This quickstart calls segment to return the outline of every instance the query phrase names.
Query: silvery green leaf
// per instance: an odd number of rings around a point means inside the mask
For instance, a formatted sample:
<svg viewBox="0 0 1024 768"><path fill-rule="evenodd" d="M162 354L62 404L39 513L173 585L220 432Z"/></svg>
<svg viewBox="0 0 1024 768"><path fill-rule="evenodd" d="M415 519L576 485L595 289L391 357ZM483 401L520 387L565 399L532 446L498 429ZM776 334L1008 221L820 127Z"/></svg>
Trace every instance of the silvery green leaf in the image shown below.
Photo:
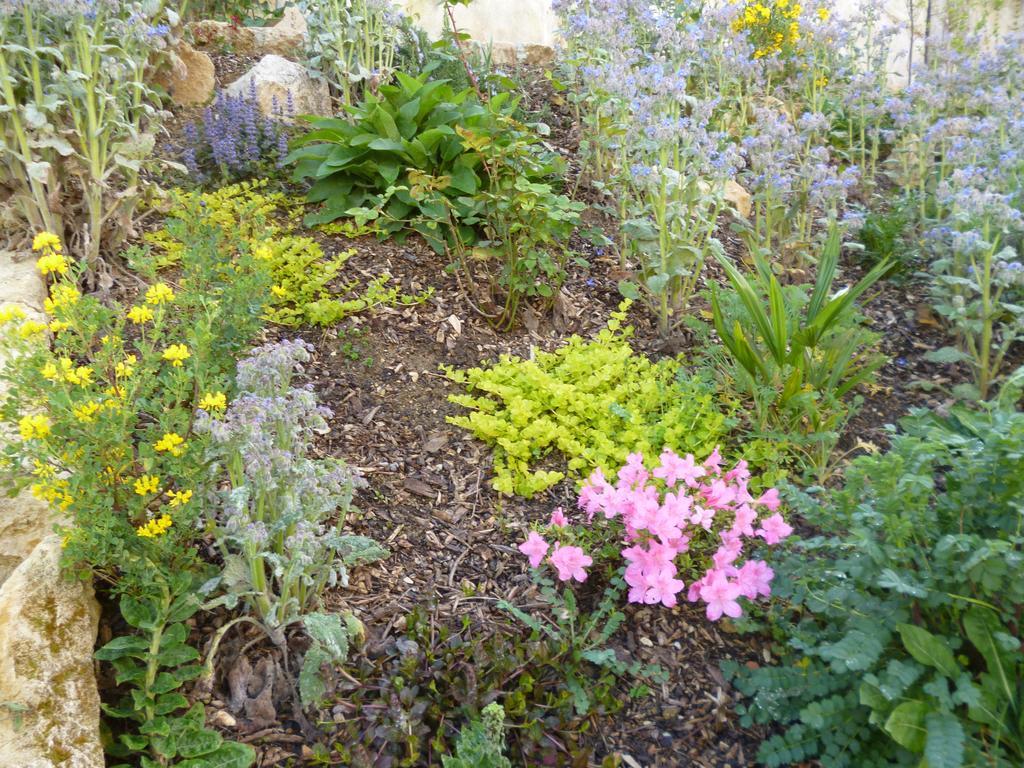
<svg viewBox="0 0 1024 768"><path fill-rule="evenodd" d="M349 650L349 631L338 614L329 614L317 612L308 614L302 617L303 624L311 639L322 648L328 655L329 659L335 663L343 663L347 657Z"/></svg>
<svg viewBox="0 0 1024 768"><path fill-rule="evenodd" d="M42 113L34 103L30 102L23 106L23 111L25 122L28 128L35 130L39 129L47 124L47 119L46 115Z"/></svg>
<svg viewBox="0 0 1024 768"><path fill-rule="evenodd" d="M51 170L51 165L47 162L28 162L25 166L27 172L31 179L43 183L48 181Z"/></svg>
<svg viewBox="0 0 1024 768"><path fill-rule="evenodd" d="M71 144L62 138L55 136L47 136L30 142L30 146L34 148L48 148L53 149L64 158L74 154L74 149Z"/></svg>

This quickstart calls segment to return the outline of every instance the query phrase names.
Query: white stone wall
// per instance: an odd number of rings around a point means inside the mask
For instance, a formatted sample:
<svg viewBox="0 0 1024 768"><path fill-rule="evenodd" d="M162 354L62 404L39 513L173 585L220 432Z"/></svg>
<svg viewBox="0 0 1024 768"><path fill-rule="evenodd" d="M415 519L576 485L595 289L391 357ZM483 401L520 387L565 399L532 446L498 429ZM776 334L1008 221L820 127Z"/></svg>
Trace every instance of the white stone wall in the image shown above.
<svg viewBox="0 0 1024 768"><path fill-rule="evenodd" d="M551 8L550 0L475 0L471 5L455 7L453 11L459 30L469 33L479 43L507 43L515 46L528 45L554 46L557 33L557 18ZM407 13L419 18L421 26L432 36L437 37L443 28L443 9L436 0L397 0Z"/></svg>

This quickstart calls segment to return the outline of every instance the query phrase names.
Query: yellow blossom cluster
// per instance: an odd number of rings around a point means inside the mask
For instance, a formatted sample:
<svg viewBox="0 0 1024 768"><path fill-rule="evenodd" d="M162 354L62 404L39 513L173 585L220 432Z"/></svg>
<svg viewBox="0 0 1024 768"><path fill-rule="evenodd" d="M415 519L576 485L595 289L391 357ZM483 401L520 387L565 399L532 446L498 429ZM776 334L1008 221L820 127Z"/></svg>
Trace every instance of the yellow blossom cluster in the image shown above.
<svg viewBox="0 0 1024 768"><path fill-rule="evenodd" d="M139 526L136 530L138 536L145 538L156 538L166 533L173 523L172 519L168 514L164 514L157 518L148 521L144 526Z"/></svg>
<svg viewBox="0 0 1024 768"><path fill-rule="evenodd" d="M183 445L185 440L176 433L165 433L161 439L154 444L154 447L157 452L167 452L174 456L181 456L184 451Z"/></svg>
<svg viewBox="0 0 1024 768"><path fill-rule="evenodd" d="M61 252L62 246L58 236L48 232L41 232L34 237L33 244L33 251L43 252L37 261L37 268L43 276L51 274L65 275L68 270L68 262Z"/></svg>
<svg viewBox="0 0 1024 768"><path fill-rule="evenodd" d="M198 407L211 413L224 411L227 407L227 400L225 394L220 391L215 392L206 393L199 402Z"/></svg>
<svg viewBox="0 0 1024 768"><path fill-rule="evenodd" d="M173 508L184 506L186 504L191 500L193 493L190 489L183 491L169 491L165 494L169 499L169 506Z"/></svg>
<svg viewBox="0 0 1024 768"><path fill-rule="evenodd" d="M56 382L62 381L73 385L86 386L93 382L93 370L87 366L76 366L70 358L58 358L57 363L49 362L44 365L40 372L45 379Z"/></svg>
<svg viewBox="0 0 1024 768"><path fill-rule="evenodd" d="M127 312L127 319L137 325L141 325L154 319L154 312L148 306L134 306Z"/></svg>
<svg viewBox="0 0 1024 768"><path fill-rule="evenodd" d="M186 345L182 344L173 344L164 349L162 354L162 358L170 362L173 367L182 367L184 361L190 358L191 354Z"/></svg>
<svg viewBox="0 0 1024 768"><path fill-rule="evenodd" d="M789 0L775 0L766 4L760 0L748 0L742 11L733 22L732 28L735 33L745 32L755 47L754 58L762 58L774 55L793 47L801 38L801 34L799 18L803 11L802 4ZM828 18L828 9L819 9L818 16L823 20Z"/></svg>
<svg viewBox="0 0 1024 768"><path fill-rule="evenodd" d="M19 432L23 440L42 439L48 436L51 430L52 423L49 418L41 414L36 414L23 416L19 422Z"/></svg>
<svg viewBox="0 0 1024 768"><path fill-rule="evenodd" d="M160 489L159 484L159 477L144 474L135 481L134 486L135 493L141 496L146 496L158 493Z"/></svg>

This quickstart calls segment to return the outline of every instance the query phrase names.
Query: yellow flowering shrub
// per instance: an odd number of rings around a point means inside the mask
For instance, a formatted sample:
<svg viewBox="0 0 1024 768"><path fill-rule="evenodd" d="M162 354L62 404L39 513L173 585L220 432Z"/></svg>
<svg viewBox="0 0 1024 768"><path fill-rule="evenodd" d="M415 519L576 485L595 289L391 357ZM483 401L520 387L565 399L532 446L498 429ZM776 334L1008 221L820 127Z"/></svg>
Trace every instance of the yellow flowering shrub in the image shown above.
<svg viewBox="0 0 1024 768"><path fill-rule="evenodd" d="M28 319L18 308L0 308L0 346L9 362L0 374L8 391L0 405L0 418L17 438L4 447L3 480L10 489L24 488L62 513L66 562L83 574L99 571L111 579L122 579L138 565L156 561L173 569L195 557L189 540L210 479L204 456L206 438L192 432L197 410L222 411L227 404L233 379L235 355L258 331L270 288L261 269L245 257L226 264L220 254L233 245L209 218L181 220L177 233L183 246L175 283L153 279L132 306L106 304L78 289L79 268L63 259L60 241L46 233L36 238L37 267L49 282L45 324Z"/></svg>
<svg viewBox="0 0 1024 768"><path fill-rule="evenodd" d="M391 276L385 273L364 282L358 279L346 280L342 275L343 268L355 251L349 250L328 256L317 239L296 234L302 206L281 193L268 191L266 180L241 182L210 192L178 192L179 206L172 215L201 206L214 223L234 230L271 279L271 300L266 312L266 320L283 325L293 326L305 323L324 326L332 325L351 315L380 306L407 306L427 300L430 291L409 296L390 284ZM177 262L183 245L167 228L147 235L145 239L159 254L157 263L168 266ZM373 229L335 222L324 226L323 232L353 237L368 233ZM141 314L136 323L147 322Z"/></svg>
<svg viewBox="0 0 1024 768"><path fill-rule="evenodd" d="M801 37L800 17L804 10L802 5L794 0L746 0L739 14L732 23L733 32L746 34L754 48L754 58L763 58L780 54L785 55L792 53ZM823 11L827 20L828 9L819 9L818 16Z"/></svg>

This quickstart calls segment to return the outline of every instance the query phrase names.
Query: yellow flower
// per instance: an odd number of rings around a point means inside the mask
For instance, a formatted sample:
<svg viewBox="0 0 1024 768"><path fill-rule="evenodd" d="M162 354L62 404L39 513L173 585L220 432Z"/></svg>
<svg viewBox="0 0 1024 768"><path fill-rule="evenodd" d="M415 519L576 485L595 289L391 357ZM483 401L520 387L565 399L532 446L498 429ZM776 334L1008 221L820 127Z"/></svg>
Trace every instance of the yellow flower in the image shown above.
<svg viewBox="0 0 1024 768"><path fill-rule="evenodd" d="M150 287L146 292L146 302L154 306L170 302L175 298L174 292L165 283L157 283Z"/></svg>
<svg viewBox="0 0 1024 768"><path fill-rule="evenodd" d="M59 333L70 328L71 327L70 323L64 321L56 320L52 320L48 326L49 330L54 333Z"/></svg>
<svg viewBox="0 0 1024 768"><path fill-rule="evenodd" d="M271 291L273 295L279 298L283 298L287 297L288 293L286 289L281 286L275 284L271 286Z"/></svg>
<svg viewBox="0 0 1024 768"><path fill-rule="evenodd" d="M162 358L171 362L174 367L182 367L184 360L189 359L191 355L186 345L182 344L173 344L166 348L163 352Z"/></svg>
<svg viewBox="0 0 1024 768"><path fill-rule="evenodd" d="M19 336L24 339L28 339L47 330L48 325L32 320L27 320L19 327L18 332Z"/></svg>
<svg viewBox="0 0 1024 768"><path fill-rule="evenodd" d="M40 370L41 375L46 379L50 381L56 381L60 378L60 374L56 365L52 362L47 362Z"/></svg>
<svg viewBox="0 0 1024 768"><path fill-rule="evenodd" d="M222 392L218 392L208 393L203 396L199 403L198 407L204 410L213 412L226 410L227 404L226 395Z"/></svg>
<svg viewBox="0 0 1024 768"><path fill-rule="evenodd" d="M134 482L134 492L141 496L145 496L159 492L159 477L144 474Z"/></svg>
<svg viewBox="0 0 1024 768"><path fill-rule="evenodd" d="M144 525L137 528L137 535L144 538L155 538L161 536L170 528L173 523L172 518L167 514L163 514L161 517L151 520Z"/></svg>
<svg viewBox="0 0 1024 768"><path fill-rule="evenodd" d="M175 456L180 456L183 452L182 444L184 443L184 439L176 433L165 433L161 439L153 445L157 452L168 452Z"/></svg>
<svg viewBox="0 0 1024 768"><path fill-rule="evenodd" d="M0 325L6 324L14 320L22 320L26 316L23 310L19 306L11 304L0 309Z"/></svg>
<svg viewBox="0 0 1024 768"><path fill-rule="evenodd" d="M19 431L23 440L38 439L44 438L50 433L51 427L51 422L49 418L40 414L24 416L19 422Z"/></svg>
<svg viewBox="0 0 1024 768"><path fill-rule="evenodd" d="M143 324L152 320L154 316L152 310L144 306L133 306L127 314L127 318L133 323L139 325Z"/></svg>
<svg viewBox="0 0 1024 768"><path fill-rule="evenodd" d="M32 247L33 251L39 251L44 249L48 249L59 253L62 249L60 238L56 235L52 233L43 231L35 235Z"/></svg>
<svg viewBox="0 0 1024 768"><path fill-rule="evenodd" d="M115 366L115 376L118 378L128 378L132 376L135 369L134 367L137 362L136 356L132 354L129 354L124 361L118 362Z"/></svg>
<svg viewBox="0 0 1024 768"><path fill-rule="evenodd" d="M170 499L169 506L173 508L185 505L189 502L193 494L192 490L187 490L183 491L168 491L166 495Z"/></svg>
<svg viewBox="0 0 1024 768"><path fill-rule="evenodd" d="M830 10L826 8L817 8L817 15L822 22L827 21L830 17Z"/></svg>
<svg viewBox="0 0 1024 768"><path fill-rule="evenodd" d="M49 252L39 258L36 264L38 270L44 276L54 273L65 275L68 270L68 263L64 256L58 252Z"/></svg>
<svg viewBox="0 0 1024 768"><path fill-rule="evenodd" d="M44 310L51 316L55 314L56 310L73 305L81 298L81 294L73 285L54 285L50 292L50 297L44 301Z"/></svg>
<svg viewBox="0 0 1024 768"><path fill-rule="evenodd" d="M255 258L263 260L269 260L273 254L272 249L265 243L258 246L255 250L253 254Z"/></svg>
<svg viewBox="0 0 1024 768"><path fill-rule="evenodd" d="M92 369L86 366L80 366L74 369L70 360L65 358L61 360L62 369L64 379L69 383L81 386L85 386L92 383L93 379L93 373Z"/></svg>
<svg viewBox="0 0 1024 768"><path fill-rule="evenodd" d="M91 400L86 403L73 408L73 414L78 421L85 423L91 423L94 419L95 414L101 410L101 405Z"/></svg>

